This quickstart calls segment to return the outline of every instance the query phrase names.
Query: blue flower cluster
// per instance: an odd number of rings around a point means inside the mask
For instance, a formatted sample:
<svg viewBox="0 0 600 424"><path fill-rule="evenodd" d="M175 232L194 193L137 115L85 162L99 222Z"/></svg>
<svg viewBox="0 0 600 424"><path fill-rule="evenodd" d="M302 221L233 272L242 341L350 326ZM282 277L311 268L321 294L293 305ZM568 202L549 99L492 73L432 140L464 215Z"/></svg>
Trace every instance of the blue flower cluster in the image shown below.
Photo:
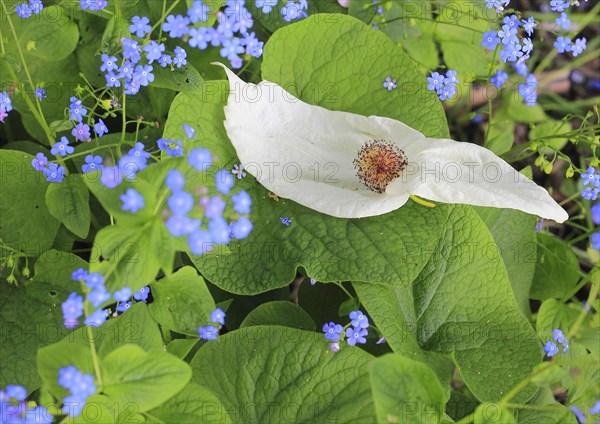
<svg viewBox="0 0 600 424"><path fill-rule="evenodd" d="M7 385L4 390L0 390L0 423L7 424L51 424L53 421L53 417L48 411L46 407L40 406L31 407L26 403L27 391L23 386L17 385Z"/></svg>
<svg viewBox="0 0 600 424"><path fill-rule="evenodd" d="M594 167L590 166L585 173L581 173L581 180L584 186L588 186L590 187L585 187L581 194L582 197L587 200L597 200L600 192L600 170L596 171Z"/></svg>
<svg viewBox="0 0 600 424"><path fill-rule="evenodd" d="M339 324L333 322L325 323L322 328L324 335L327 340L332 342L330 345L330 349L335 352L339 351L340 347L339 343L341 339L345 338L349 346L354 346L357 344L365 344L368 333L369 321L367 316L360 310L349 312L350 323L343 327Z"/></svg>
<svg viewBox="0 0 600 424"><path fill-rule="evenodd" d="M30 0L29 3L25 2L21 4L15 5L15 9L17 16L23 19L27 19L33 15L31 14L39 14L44 8L43 4L41 0Z"/></svg>
<svg viewBox="0 0 600 424"><path fill-rule="evenodd" d="M210 321L214 324L212 325L203 326L198 328L199 336L201 339L209 341L212 340L216 340L218 336L218 333L222 325L224 325L226 315L224 311L217 307L210 315Z"/></svg>
<svg viewBox="0 0 600 424"><path fill-rule="evenodd" d="M8 115L8 111L9 113L12 109L12 102L10 98L9 93L5 91L1 91L3 92L0 92L0 122L4 122L4 120Z"/></svg>
<svg viewBox="0 0 600 424"><path fill-rule="evenodd" d="M558 36L553 46L557 49L558 53L564 53L571 52L574 57L580 55L586 48L587 41L585 37L577 38L573 43L570 38L565 36ZM555 19L555 23L564 31L568 32L570 28L571 23L565 10L570 7L570 0L553 0L550 2L551 10L561 14Z"/></svg>
<svg viewBox="0 0 600 424"><path fill-rule="evenodd" d="M428 90L436 92L440 100L444 101L453 98L457 91L456 87L460 80L457 77L457 71L453 70L448 70L445 76L437 72L433 72L430 77L427 77L428 86L427 87Z"/></svg>
<svg viewBox="0 0 600 424"><path fill-rule="evenodd" d="M498 14L502 13L505 8L507 7L510 2L510 0L485 0L486 2L486 7L489 8L494 8Z"/></svg>
<svg viewBox="0 0 600 424"><path fill-rule="evenodd" d="M58 384L66 389L70 391L70 395L66 396L63 401L63 406L62 410L64 414L75 417L80 415L84 407L88 397L96 393L97 389L95 384L93 375L81 373L76 366L71 365L58 370Z"/></svg>
<svg viewBox="0 0 600 424"><path fill-rule="evenodd" d="M297 2L293 0L288 0L285 4L281 9L280 12L286 22L290 22L294 20L305 18L309 15L304 11L308 8L307 0L300 0ZM258 2L261 0L257 0L257 4Z"/></svg>
<svg viewBox="0 0 600 424"><path fill-rule="evenodd" d="M537 95L538 82L534 74L529 74L526 79L525 84L519 84L518 89L520 95L524 100L525 104L528 106L534 106L537 101L538 93Z"/></svg>
<svg viewBox="0 0 600 424"><path fill-rule="evenodd" d="M129 150L127 154L122 156L116 165L100 167L101 171L100 180L102 184L111 189L116 187L122 183L124 177L130 180L134 179L135 175L140 171L148 167L147 160L152 155L144 150L144 146L141 142L137 142L134 147ZM89 161L98 161L97 157L92 157ZM91 163L86 159L86 164L90 165Z"/></svg>
<svg viewBox="0 0 600 424"><path fill-rule="evenodd" d="M552 357L560 351L557 343L561 345L563 354L567 353L569 348L568 341L564 335L564 333L559 329L554 329L552 332L552 337L554 341L547 340L544 346L544 351L548 357Z"/></svg>

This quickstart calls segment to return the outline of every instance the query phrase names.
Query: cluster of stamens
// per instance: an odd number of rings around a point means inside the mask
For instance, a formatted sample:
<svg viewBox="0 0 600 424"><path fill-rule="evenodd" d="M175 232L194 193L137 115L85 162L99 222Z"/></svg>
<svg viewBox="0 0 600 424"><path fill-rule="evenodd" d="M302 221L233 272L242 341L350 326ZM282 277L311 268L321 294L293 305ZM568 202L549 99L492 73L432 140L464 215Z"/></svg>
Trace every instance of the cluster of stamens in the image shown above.
<svg viewBox="0 0 600 424"><path fill-rule="evenodd" d="M358 157L353 162L360 181L369 189L378 193L383 193L390 182L399 177L406 167L408 163L405 153L397 146L388 141L382 140L370 140L359 150Z"/></svg>

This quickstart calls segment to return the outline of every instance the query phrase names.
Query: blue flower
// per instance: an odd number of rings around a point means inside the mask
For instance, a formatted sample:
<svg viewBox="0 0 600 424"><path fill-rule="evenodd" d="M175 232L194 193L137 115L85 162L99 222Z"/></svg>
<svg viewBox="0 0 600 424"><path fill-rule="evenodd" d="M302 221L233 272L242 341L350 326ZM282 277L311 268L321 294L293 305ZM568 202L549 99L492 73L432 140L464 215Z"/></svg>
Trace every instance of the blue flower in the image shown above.
<svg viewBox="0 0 600 424"><path fill-rule="evenodd" d="M209 150L204 148L195 148L189 152L187 159L188 164L192 166L195 170L200 171L206 171L212 164L212 158L211 154Z"/></svg>
<svg viewBox="0 0 600 424"><path fill-rule="evenodd" d="M117 59L115 56L110 56L107 54L101 54L101 59L103 63L99 69L103 72L108 72L114 70L118 70Z"/></svg>
<svg viewBox="0 0 600 424"><path fill-rule="evenodd" d="M47 167L43 169L43 175L47 178L47 182L62 182L65 174L65 168L55 163L50 163Z"/></svg>
<svg viewBox="0 0 600 424"><path fill-rule="evenodd" d="M187 241L190 248L191 253L195 255L201 255L211 250L212 248L212 240L210 235L207 231L196 229L189 236Z"/></svg>
<svg viewBox="0 0 600 424"><path fill-rule="evenodd" d="M363 311L358 310L356 311L352 311L349 315L350 320L351 318L351 323L353 327L358 328L368 328L369 324L368 317L361 312Z"/></svg>
<svg viewBox="0 0 600 424"><path fill-rule="evenodd" d="M570 6L570 1L568 0L551 0L550 3L551 10L558 12L563 12L564 10Z"/></svg>
<svg viewBox="0 0 600 424"><path fill-rule="evenodd" d="M132 154L127 154L119 159L118 166L120 177L125 176L128 180L133 180L136 174L147 167L147 161L146 157L140 155Z"/></svg>
<svg viewBox="0 0 600 424"><path fill-rule="evenodd" d="M132 295L132 291L129 287L125 287L121 289L116 291L115 292L113 296L114 299L119 302L125 302L129 300Z"/></svg>
<svg viewBox="0 0 600 424"><path fill-rule="evenodd" d="M600 186L600 172L596 173L596 171L594 167L590 166L591 167L588 167L586 172L581 174L581 180L584 186L589 184L593 186L598 187Z"/></svg>
<svg viewBox="0 0 600 424"><path fill-rule="evenodd" d="M286 22L290 22L294 20L302 18L308 16L303 10L303 8L300 3L297 3L291 0L290 0L281 8L280 12Z"/></svg>
<svg viewBox="0 0 600 424"><path fill-rule="evenodd" d="M322 330L326 339L335 342L339 341L344 328L339 324L332 322L323 324Z"/></svg>
<svg viewBox="0 0 600 424"><path fill-rule="evenodd" d="M597 200L599 191L600 191L598 188L594 188L588 187L582 191L581 195L584 199L589 200Z"/></svg>
<svg viewBox="0 0 600 424"><path fill-rule="evenodd" d="M245 48L241 44L240 38L234 37L230 39L224 40L222 43L222 47L220 51L220 56L229 60L233 60L237 55L245 52Z"/></svg>
<svg viewBox="0 0 600 424"><path fill-rule="evenodd" d="M132 25L129 26L129 32L134 33L139 37L143 37L145 34L150 33L152 28L149 24L150 20L146 17L134 16L132 19Z"/></svg>
<svg viewBox="0 0 600 424"><path fill-rule="evenodd" d="M598 414L600 413L600 401L599 399L589 411L589 413L593 415Z"/></svg>
<svg viewBox="0 0 600 424"><path fill-rule="evenodd" d="M73 291L69 296L66 301L62 303L62 310L64 323L65 327L71 329L75 327L79 324L79 318L83 315L84 309L83 298Z"/></svg>
<svg viewBox="0 0 600 424"><path fill-rule="evenodd" d="M197 219L193 219L183 214L173 214L165 223L165 225L170 234L176 237L182 236L190 234L200 227L201 221Z"/></svg>
<svg viewBox="0 0 600 424"><path fill-rule="evenodd" d="M222 198L218 196L212 196L209 201L205 208L205 217L209 219L214 219L222 216L226 206L226 202Z"/></svg>
<svg viewBox="0 0 600 424"><path fill-rule="evenodd" d="M69 389L74 386L81 373L76 367L71 365L66 367L60 368L58 371L58 384L64 388Z"/></svg>
<svg viewBox="0 0 600 424"><path fill-rule="evenodd" d="M245 52L253 57L258 58L262 56L264 43L257 38L254 32L250 33L246 33L240 43L241 45L245 46Z"/></svg>
<svg viewBox="0 0 600 424"><path fill-rule="evenodd" d="M492 30L488 32L484 32L482 38L481 46L489 50L494 50L496 47L501 41L499 37L497 36L497 32L493 30Z"/></svg>
<svg viewBox="0 0 600 424"><path fill-rule="evenodd" d="M179 170L175 169L171 169L168 173L165 181L165 185L172 191L177 191L183 189L185 183L185 179Z"/></svg>
<svg viewBox="0 0 600 424"><path fill-rule="evenodd" d="M197 48L203 50L207 48L209 39L208 34L208 27L201 27L199 28L191 28L189 32L189 36L188 43L191 47Z"/></svg>
<svg viewBox="0 0 600 424"><path fill-rule="evenodd" d="M183 156L182 142L179 140L170 140L159 138L157 141L157 145L159 149L165 151L166 154L173 157L178 156Z"/></svg>
<svg viewBox="0 0 600 424"><path fill-rule="evenodd" d="M84 10L88 10L96 11L103 10L107 5L107 0L80 0L80 5L83 11Z"/></svg>
<svg viewBox="0 0 600 424"><path fill-rule="evenodd" d="M237 176L237 179L241 179L245 177L247 175L246 174L243 170L243 165L239 164L235 164L232 170L231 171L232 174Z"/></svg>
<svg viewBox="0 0 600 424"><path fill-rule="evenodd" d="M123 47L123 58L128 59L134 64L140 61L141 57L141 49L138 42L132 39L126 38L122 38L121 43Z"/></svg>
<svg viewBox="0 0 600 424"><path fill-rule="evenodd" d="M346 328L346 337L347 343L351 346L355 346L357 343L364 344L367 342L365 337L368 333L367 329L361 328Z"/></svg>
<svg viewBox="0 0 600 424"><path fill-rule="evenodd" d="M96 272L92 272L94 273L90 273L84 277L85 282L87 287L93 289L103 285L104 283L104 277L100 274Z"/></svg>
<svg viewBox="0 0 600 424"><path fill-rule="evenodd" d="M122 174L118 166L110 166L108 167L103 167L101 173L100 182L105 186L109 188L114 188L121 184L122 180Z"/></svg>
<svg viewBox="0 0 600 424"><path fill-rule="evenodd" d="M508 74L502 70L498 70L495 75L490 78L490 82L495 86L498 88L502 87L504 84L508 79Z"/></svg>
<svg viewBox="0 0 600 424"><path fill-rule="evenodd" d="M170 64L172 63L172 59L169 55L165 54L163 54L157 61L162 68L166 67Z"/></svg>
<svg viewBox="0 0 600 424"><path fill-rule="evenodd" d="M215 310L211 312L210 317L211 322L216 323L223 325L224 325L224 320L226 315L224 311L219 308L216 308Z"/></svg>
<svg viewBox="0 0 600 424"><path fill-rule="evenodd" d="M29 3L30 8L34 14L38 14L42 11L44 7L42 1L43 0L30 0Z"/></svg>
<svg viewBox="0 0 600 424"><path fill-rule="evenodd" d="M590 238L591 244L593 249L598 250L600 250L600 231L597 231L592 234Z"/></svg>
<svg viewBox="0 0 600 424"><path fill-rule="evenodd" d="M48 159L47 158L43 153L39 152L40 153L37 153L35 158L32 159L32 165L36 171L42 171L48 163Z"/></svg>
<svg viewBox="0 0 600 424"><path fill-rule="evenodd" d="M145 204L144 197L135 190L131 188L128 188L125 193L120 196L120 198L123 203L121 209L125 211L132 211L130 212L135 213L140 209L144 208Z"/></svg>
<svg viewBox="0 0 600 424"><path fill-rule="evenodd" d="M600 201L599 203L595 203L590 209L591 219L592 217L592 222L597 225L600 225Z"/></svg>
<svg viewBox="0 0 600 424"><path fill-rule="evenodd" d="M238 220L231 223L230 226L230 233L232 237L238 240L241 240L247 237L253 229L253 224L247 217L243 216L238 219Z"/></svg>
<svg viewBox="0 0 600 424"><path fill-rule="evenodd" d="M551 357L558 353L558 348L556 344L550 341L546 341L546 343L544 347L544 351L545 351L548 357Z"/></svg>
<svg viewBox="0 0 600 424"><path fill-rule="evenodd" d="M230 233L229 226L225 220L225 219L221 217L214 218L216 219L211 219L208 223L208 230L210 234L210 237L213 242L221 244L225 244L229 243L230 239Z"/></svg>
<svg viewBox="0 0 600 424"><path fill-rule="evenodd" d="M574 57L575 57L582 53L586 48L586 41L587 41L585 37L575 39L575 43L571 45L571 51Z"/></svg>
<svg viewBox="0 0 600 424"><path fill-rule="evenodd" d="M537 26L533 17L529 17L527 20L523 20L522 22L523 28L530 37Z"/></svg>
<svg viewBox="0 0 600 424"><path fill-rule="evenodd" d="M12 109L12 102L9 95L6 91L2 91L4 92L0 92L0 110L6 112L10 112Z"/></svg>
<svg viewBox="0 0 600 424"><path fill-rule="evenodd" d="M136 95L139 91L141 87L141 85L140 81L136 78L132 78L132 79L126 81L125 84L125 88L124 93L128 95Z"/></svg>
<svg viewBox="0 0 600 424"><path fill-rule="evenodd" d="M180 68L183 66L187 65L187 61L186 59L187 55L186 51L182 48L178 46L174 48L174 54L173 63L178 67L176 68Z"/></svg>
<svg viewBox="0 0 600 424"><path fill-rule="evenodd" d="M284 225L289 227L291 225L292 219L290 218L285 217L281 217L280 220Z"/></svg>
<svg viewBox="0 0 600 424"><path fill-rule="evenodd" d="M196 130L187 124L182 124L182 129L183 129L185 134L188 139L193 139L195 135Z"/></svg>
<svg viewBox="0 0 600 424"><path fill-rule="evenodd" d="M444 85L441 90L439 94L439 99L442 101L449 99L451 99L456 93L456 89L455 85Z"/></svg>
<svg viewBox="0 0 600 424"><path fill-rule="evenodd" d="M97 308L102 304L110 299L111 297L110 293L106 291L106 288L102 285L95 288L88 294L87 299L93 306Z"/></svg>
<svg viewBox="0 0 600 424"><path fill-rule="evenodd" d="M46 98L47 97L45 89L41 88L42 87L37 87L34 93L34 94L40 101Z"/></svg>
<svg viewBox="0 0 600 424"><path fill-rule="evenodd" d="M524 76L528 75L529 70L527 64L521 59L519 60L513 65L516 72L520 75Z"/></svg>
<svg viewBox="0 0 600 424"><path fill-rule="evenodd" d="M88 276L89 275L87 271L83 268L78 268L78 269L72 272L72 276L71 277L73 281L84 281Z"/></svg>
<svg viewBox="0 0 600 424"><path fill-rule="evenodd" d="M530 38L524 38L523 41L522 51L526 54L528 54L532 51L533 47L533 46L532 42Z"/></svg>
<svg viewBox="0 0 600 424"><path fill-rule="evenodd" d="M554 44L554 46L557 50L559 53L563 53L571 51L571 39L567 37L558 36Z"/></svg>
<svg viewBox="0 0 600 424"><path fill-rule="evenodd" d="M497 13L501 13L504 9L509 4L510 0L485 0L486 2L486 7L489 8L495 8Z"/></svg>
<svg viewBox="0 0 600 424"><path fill-rule="evenodd" d="M69 120L75 120L81 122L83 118L87 113L87 110L82 105L82 101L73 96L70 99L71 102L69 112L70 113Z"/></svg>
<svg viewBox="0 0 600 424"><path fill-rule="evenodd" d="M435 91L439 94L440 93L444 83L444 76L440 74L437 72L433 72L430 77L426 78L428 83L427 89L431 91Z"/></svg>
<svg viewBox="0 0 600 424"><path fill-rule="evenodd" d="M138 301L142 301L146 302L148 298L150 291L150 290L149 286L144 286L146 287L141 288L133 294L134 299Z"/></svg>
<svg viewBox="0 0 600 424"><path fill-rule="evenodd" d="M202 22L206 22L208 19L209 6L202 3L202 1L197 0L192 3L191 7L187 10L187 15L192 23L197 23L198 21Z"/></svg>
<svg viewBox="0 0 600 424"><path fill-rule="evenodd" d="M171 211L176 215L184 215L191 211L194 205L194 200L193 196L189 193L184 191L176 191L171 195L167 201L167 203Z"/></svg>
<svg viewBox="0 0 600 424"><path fill-rule="evenodd" d="M23 4L16 5L15 10L17 15L22 18L25 19L29 18L32 14L33 12L27 3L21 3Z"/></svg>
<svg viewBox="0 0 600 424"><path fill-rule="evenodd" d="M576 418L578 423L586 423L587 420L584 414L578 407L574 405L570 405L569 407L570 411L574 414Z"/></svg>
<svg viewBox="0 0 600 424"><path fill-rule="evenodd" d="M77 140L82 141L88 140L91 136L90 129L89 125L80 122L73 128L71 133Z"/></svg>
<svg viewBox="0 0 600 424"><path fill-rule="evenodd" d="M503 51L505 54L504 58L505 57L508 61L513 62L517 61L518 59L519 58L523 56L522 47L519 43L512 43L508 45L505 45L505 49ZM506 61L501 54L501 59L502 57L504 62Z"/></svg>
<svg viewBox="0 0 600 424"><path fill-rule="evenodd" d="M152 63L154 60L158 60L161 56L164 51L165 51L165 47L164 43L157 43L156 41L152 40L150 43L145 45L143 49L146 53L146 58L148 61L148 63Z"/></svg>
<svg viewBox="0 0 600 424"><path fill-rule="evenodd" d="M164 22L162 27L163 31L168 32L171 38L178 38L182 37L187 34L189 30L188 26L190 22L190 18L179 15L176 16L170 15L167 18L166 22Z"/></svg>
<svg viewBox="0 0 600 424"><path fill-rule="evenodd" d="M454 86L459 83L459 79L457 77L457 71L453 70L448 70L444 79L444 83L447 87L449 85Z"/></svg>
<svg viewBox="0 0 600 424"><path fill-rule="evenodd" d="M520 22L517 16L515 15L510 15L512 16L507 16L503 18L503 23L507 26L511 28L519 28L520 26Z"/></svg>
<svg viewBox="0 0 600 424"><path fill-rule="evenodd" d="M390 91L394 90L397 86L397 79L392 79L389 75L385 80L383 84L383 87Z"/></svg>
<svg viewBox="0 0 600 424"><path fill-rule="evenodd" d="M94 129L98 137L102 137L104 134L108 133L108 130L105 124L101 118L99 118L98 122L94 125Z"/></svg>
<svg viewBox="0 0 600 424"><path fill-rule="evenodd" d="M223 194L228 194L231 189L235 183L233 175L226 169L220 169L215 175L216 189Z"/></svg>
<svg viewBox="0 0 600 424"><path fill-rule="evenodd" d="M552 332L552 336L553 340L558 341L556 342L562 343L565 341L565 337L563 332L559 329L554 329Z"/></svg>
<svg viewBox="0 0 600 424"><path fill-rule="evenodd" d="M498 32L498 35L501 39L502 44L507 45L515 43L518 43L518 37L516 36L517 32L517 28L511 27L507 25L505 25L501 27L503 28Z"/></svg>
<svg viewBox="0 0 600 424"><path fill-rule="evenodd" d="M248 193L244 189L238 193L230 197L233 202L235 212L240 213L249 214L251 209L252 201Z"/></svg>
<svg viewBox="0 0 600 424"><path fill-rule="evenodd" d="M537 99L537 90L538 84L534 74L530 74L526 80L526 84L519 84L518 90L520 95L522 96L527 106L535 106Z"/></svg>
<svg viewBox="0 0 600 424"><path fill-rule="evenodd" d="M562 12L560 16L556 18L555 23L565 30L568 30L571 24L571 22L568 17L567 13Z"/></svg>
<svg viewBox="0 0 600 424"><path fill-rule="evenodd" d="M199 327L198 330L200 339L207 340L207 341L216 340L218 336L218 329L212 325L208 325L208 326Z"/></svg>
<svg viewBox="0 0 600 424"><path fill-rule="evenodd" d="M91 314L84 320L84 324L89 326L98 327L99 327L107 320L108 316L108 311L103 309L98 309L100 310L97 310Z"/></svg>
<svg viewBox="0 0 600 424"><path fill-rule="evenodd" d="M155 77L152 73L153 67L150 65L137 65L134 71L133 78L137 80L141 86L147 86L151 82L153 82Z"/></svg>
<svg viewBox="0 0 600 424"><path fill-rule="evenodd" d="M272 8L276 6L278 2L278 0L256 0L255 3L255 7L261 10L263 14L266 14L271 12Z"/></svg>
<svg viewBox="0 0 600 424"><path fill-rule="evenodd" d="M120 87L121 85L120 76L111 71L107 73L106 72L105 78L107 87Z"/></svg>
<svg viewBox="0 0 600 424"><path fill-rule="evenodd" d="M122 313L127 311L132 305L132 302L130 301L126 301L128 302L119 302L116 307L116 309L117 311Z"/></svg>

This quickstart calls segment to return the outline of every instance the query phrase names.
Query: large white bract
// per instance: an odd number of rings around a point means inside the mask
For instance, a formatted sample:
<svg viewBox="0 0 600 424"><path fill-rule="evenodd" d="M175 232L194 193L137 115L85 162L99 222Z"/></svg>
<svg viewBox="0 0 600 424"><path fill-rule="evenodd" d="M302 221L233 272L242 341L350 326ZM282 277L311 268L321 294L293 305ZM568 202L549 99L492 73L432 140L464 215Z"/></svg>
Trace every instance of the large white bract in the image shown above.
<svg viewBox="0 0 600 424"><path fill-rule="evenodd" d="M257 85L245 83L224 65L229 79L230 92L225 112L225 128L244 168L271 192L323 213L340 218L358 218L384 214L403 206L412 195L439 202L516 209L560 222L567 220L568 215L545 190L518 172L490 151L474 144L446 139L429 138L399 121L379 116L364 116L346 112L334 111L305 103L274 83L263 81Z"/></svg>

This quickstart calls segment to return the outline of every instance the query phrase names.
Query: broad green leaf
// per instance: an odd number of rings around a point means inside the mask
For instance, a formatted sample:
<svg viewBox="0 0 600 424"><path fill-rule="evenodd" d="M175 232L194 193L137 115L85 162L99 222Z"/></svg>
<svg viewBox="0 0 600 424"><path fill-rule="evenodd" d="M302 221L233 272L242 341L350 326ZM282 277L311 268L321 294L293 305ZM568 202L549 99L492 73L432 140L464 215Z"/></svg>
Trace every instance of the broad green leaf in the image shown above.
<svg viewBox="0 0 600 424"><path fill-rule="evenodd" d="M534 126L529 133L529 139L533 141L540 139L545 143L553 147L558 150L560 150L565 146L568 141L568 137L558 136L558 135L572 132L572 126L569 122L559 121L553 119L549 119ZM553 153L555 150L546 147L545 152L548 153Z"/></svg>
<svg viewBox="0 0 600 424"><path fill-rule="evenodd" d="M164 423L187 423L191 424L200 423L218 423L227 424L233 422L227 411L219 399L212 392L205 388L194 383L189 383L176 395L157 408L150 411L150 419L146 421L150 423L156 422L152 418L157 418L157 422Z"/></svg>
<svg viewBox="0 0 600 424"><path fill-rule="evenodd" d="M6 245L31 257L36 257L52 247L52 243L56 235L60 222L51 215L45 203L45 193L49 185L41 173L33 169L31 162L34 157L23 152L2 149L0 153L0 181L2 185L0 192L0 240Z"/></svg>
<svg viewBox="0 0 600 424"><path fill-rule="evenodd" d="M132 402L137 405L139 412L145 412L162 404L181 390L189 382L191 375L191 369L185 362L168 353L158 350L146 352L138 346L130 344L121 347L113 351L102 360L103 385L103 391L111 400L122 404Z"/></svg>
<svg viewBox="0 0 600 424"><path fill-rule="evenodd" d="M217 340L206 343L197 353L191 363L193 370L193 381L210 390L221 400L234 422L244 423L252 421L263 423L279 423L289 421L300 423L323 423L376 422L368 375L368 363L373 357L359 348L344 346L334 354L321 334L276 326L253 326L228 333Z"/></svg>
<svg viewBox="0 0 600 424"><path fill-rule="evenodd" d="M497 401L525 377L541 359L541 349L537 337L526 319L518 309L502 259L496 249L484 250L480 246L494 245L494 241L487 227L470 206L454 206L444 226L444 233L435 251L411 288L386 288L363 283L355 285L359 298L394 351L417 359L421 348L428 351L451 353L466 384L477 398L484 401ZM533 394L533 387L529 387L515 398L525 400Z"/></svg>
<svg viewBox="0 0 600 424"><path fill-rule="evenodd" d="M70 253L53 250L49 250L39 257L35 264L33 281L21 287L15 287L4 282L0 283L0 319L2 323L4 341L0 345L0 356L2 360L0 375L0 386L11 384L21 384L31 391L40 385L40 379L35 365L35 358L38 348L57 342L70 333L64 326L61 305L71 292L77 290L77 284L70 280L72 271L80 267L87 267L85 261Z"/></svg>
<svg viewBox="0 0 600 424"><path fill-rule="evenodd" d="M388 354L374 360L369 368L372 393L378 420L378 422L409 423L438 423L442 419L441 414L444 409L445 397L442 387L433 371L424 364L397 354Z"/></svg>
<svg viewBox="0 0 600 424"><path fill-rule="evenodd" d="M189 64L182 68L175 68L155 66L154 69L155 80L152 82L152 86L177 91L192 93L199 93L203 84L203 80L200 74L196 68L190 64Z"/></svg>
<svg viewBox="0 0 600 424"><path fill-rule="evenodd" d="M408 284L416 277L436 243L447 209L443 204L431 210L411 202L393 213L367 219L339 219L317 213L286 199L275 200L250 175L237 184L248 191L253 200L252 219L255 228L248 238L215 253L192 258L195 264L207 279L222 288L234 293L253 294L289 284L293 279L299 266L303 266L309 275L326 282L347 280L372 281L393 285ZM423 93L418 89L425 76L409 58L387 37L351 17L340 15L316 15L277 31L265 46L262 78L279 84L305 101L332 109L348 111L365 115L380 115L398 119L432 136L448 136L445 118L439 101L433 93ZM227 97L226 84L219 82L206 83L200 95L179 94L172 104L165 130L165 138L183 138L182 124L186 123L198 129L198 140L192 145L207 147L218 157L220 166L230 169L238 162L233 147L227 137L222 123L224 119L223 107ZM381 87L386 76L402 69L402 80L414 91L396 90L391 93ZM317 163L315 172L335 175L335 164ZM343 37L332 37L329 20L334 20ZM290 217L293 223L289 228L279 222L281 217ZM247 273L248 269L260 268L262 273ZM293 64L289 59L290 55L299 58ZM283 164L274 170L282 172Z"/></svg>
<svg viewBox="0 0 600 424"><path fill-rule="evenodd" d="M517 210L507 209L474 207L475 210L488 228L494 239L494 244L480 246L483 251L484 259L489 257L489 260L496 260L497 256L491 252L498 251L505 265L515 298L520 309L525 316L530 317L529 294L535 267L537 246L536 241L535 225L537 218Z"/></svg>
<svg viewBox="0 0 600 424"><path fill-rule="evenodd" d="M60 6L50 6L44 8L39 15L34 15L28 19L19 35L19 42L23 50L34 56L47 61L59 61L64 59L74 51L79 38L78 26L70 20ZM43 79L46 81L52 81L48 79Z"/></svg>
<svg viewBox="0 0 600 424"><path fill-rule="evenodd" d="M473 418L473 422L479 424L515 424L516 422L512 412L499 404L495 403L484 403L479 405L475 411Z"/></svg>
<svg viewBox="0 0 600 424"><path fill-rule="evenodd" d="M569 293L575 286L579 277L579 263L572 249L562 240L552 235L544 233L537 233L537 259L533 279L533 283L530 290L530 297L534 299L543 300L550 298L559 298Z"/></svg>
<svg viewBox="0 0 600 424"><path fill-rule="evenodd" d="M172 354L181 359L185 359L185 358L199 341L199 337L194 339L175 339L168 343L166 348L168 352Z"/></svg>
<svg viewBox="0 0 600 424"><path fill-rule="evenodd" d="M556 401L550 388L546 387L542 387L528 403L531 408L523 409L515 409L514 414L516 421L520 424L536 424L540 423L555 424L563 423L566 424L578 424L575 416L567 407Z"/></svg>
<svg viewBox="0 0 600 424"><path fill-rule="evenodd" d="M240 326L241 328L250 326L261 325L279 325L294 328L314 331L316 327L314 322L310 316L300 307L289 301L273 301L261 305L249 313Z"/></svg>
<svg viewBox="0 0 600 424"><path fill-rule="evenodd" d="M216 308L213 299L205 284L204 280L193 267L185 266L170 276L156 281L151 288L155 300L150 306L150 311L155 320L160 323L162 327L172 331L193 336L198 336L198 327L210 324L209 314Z"/></svg>
<svg viewBox="0 0 600 424"><path fill-rule="evenodd" d="M89 192L80 175L68 175L60 184L51 184L46 191L46 204L51 214L57 219L64 224L64 226L80 238L86 238L89 232L90 220Z"/></svg>

